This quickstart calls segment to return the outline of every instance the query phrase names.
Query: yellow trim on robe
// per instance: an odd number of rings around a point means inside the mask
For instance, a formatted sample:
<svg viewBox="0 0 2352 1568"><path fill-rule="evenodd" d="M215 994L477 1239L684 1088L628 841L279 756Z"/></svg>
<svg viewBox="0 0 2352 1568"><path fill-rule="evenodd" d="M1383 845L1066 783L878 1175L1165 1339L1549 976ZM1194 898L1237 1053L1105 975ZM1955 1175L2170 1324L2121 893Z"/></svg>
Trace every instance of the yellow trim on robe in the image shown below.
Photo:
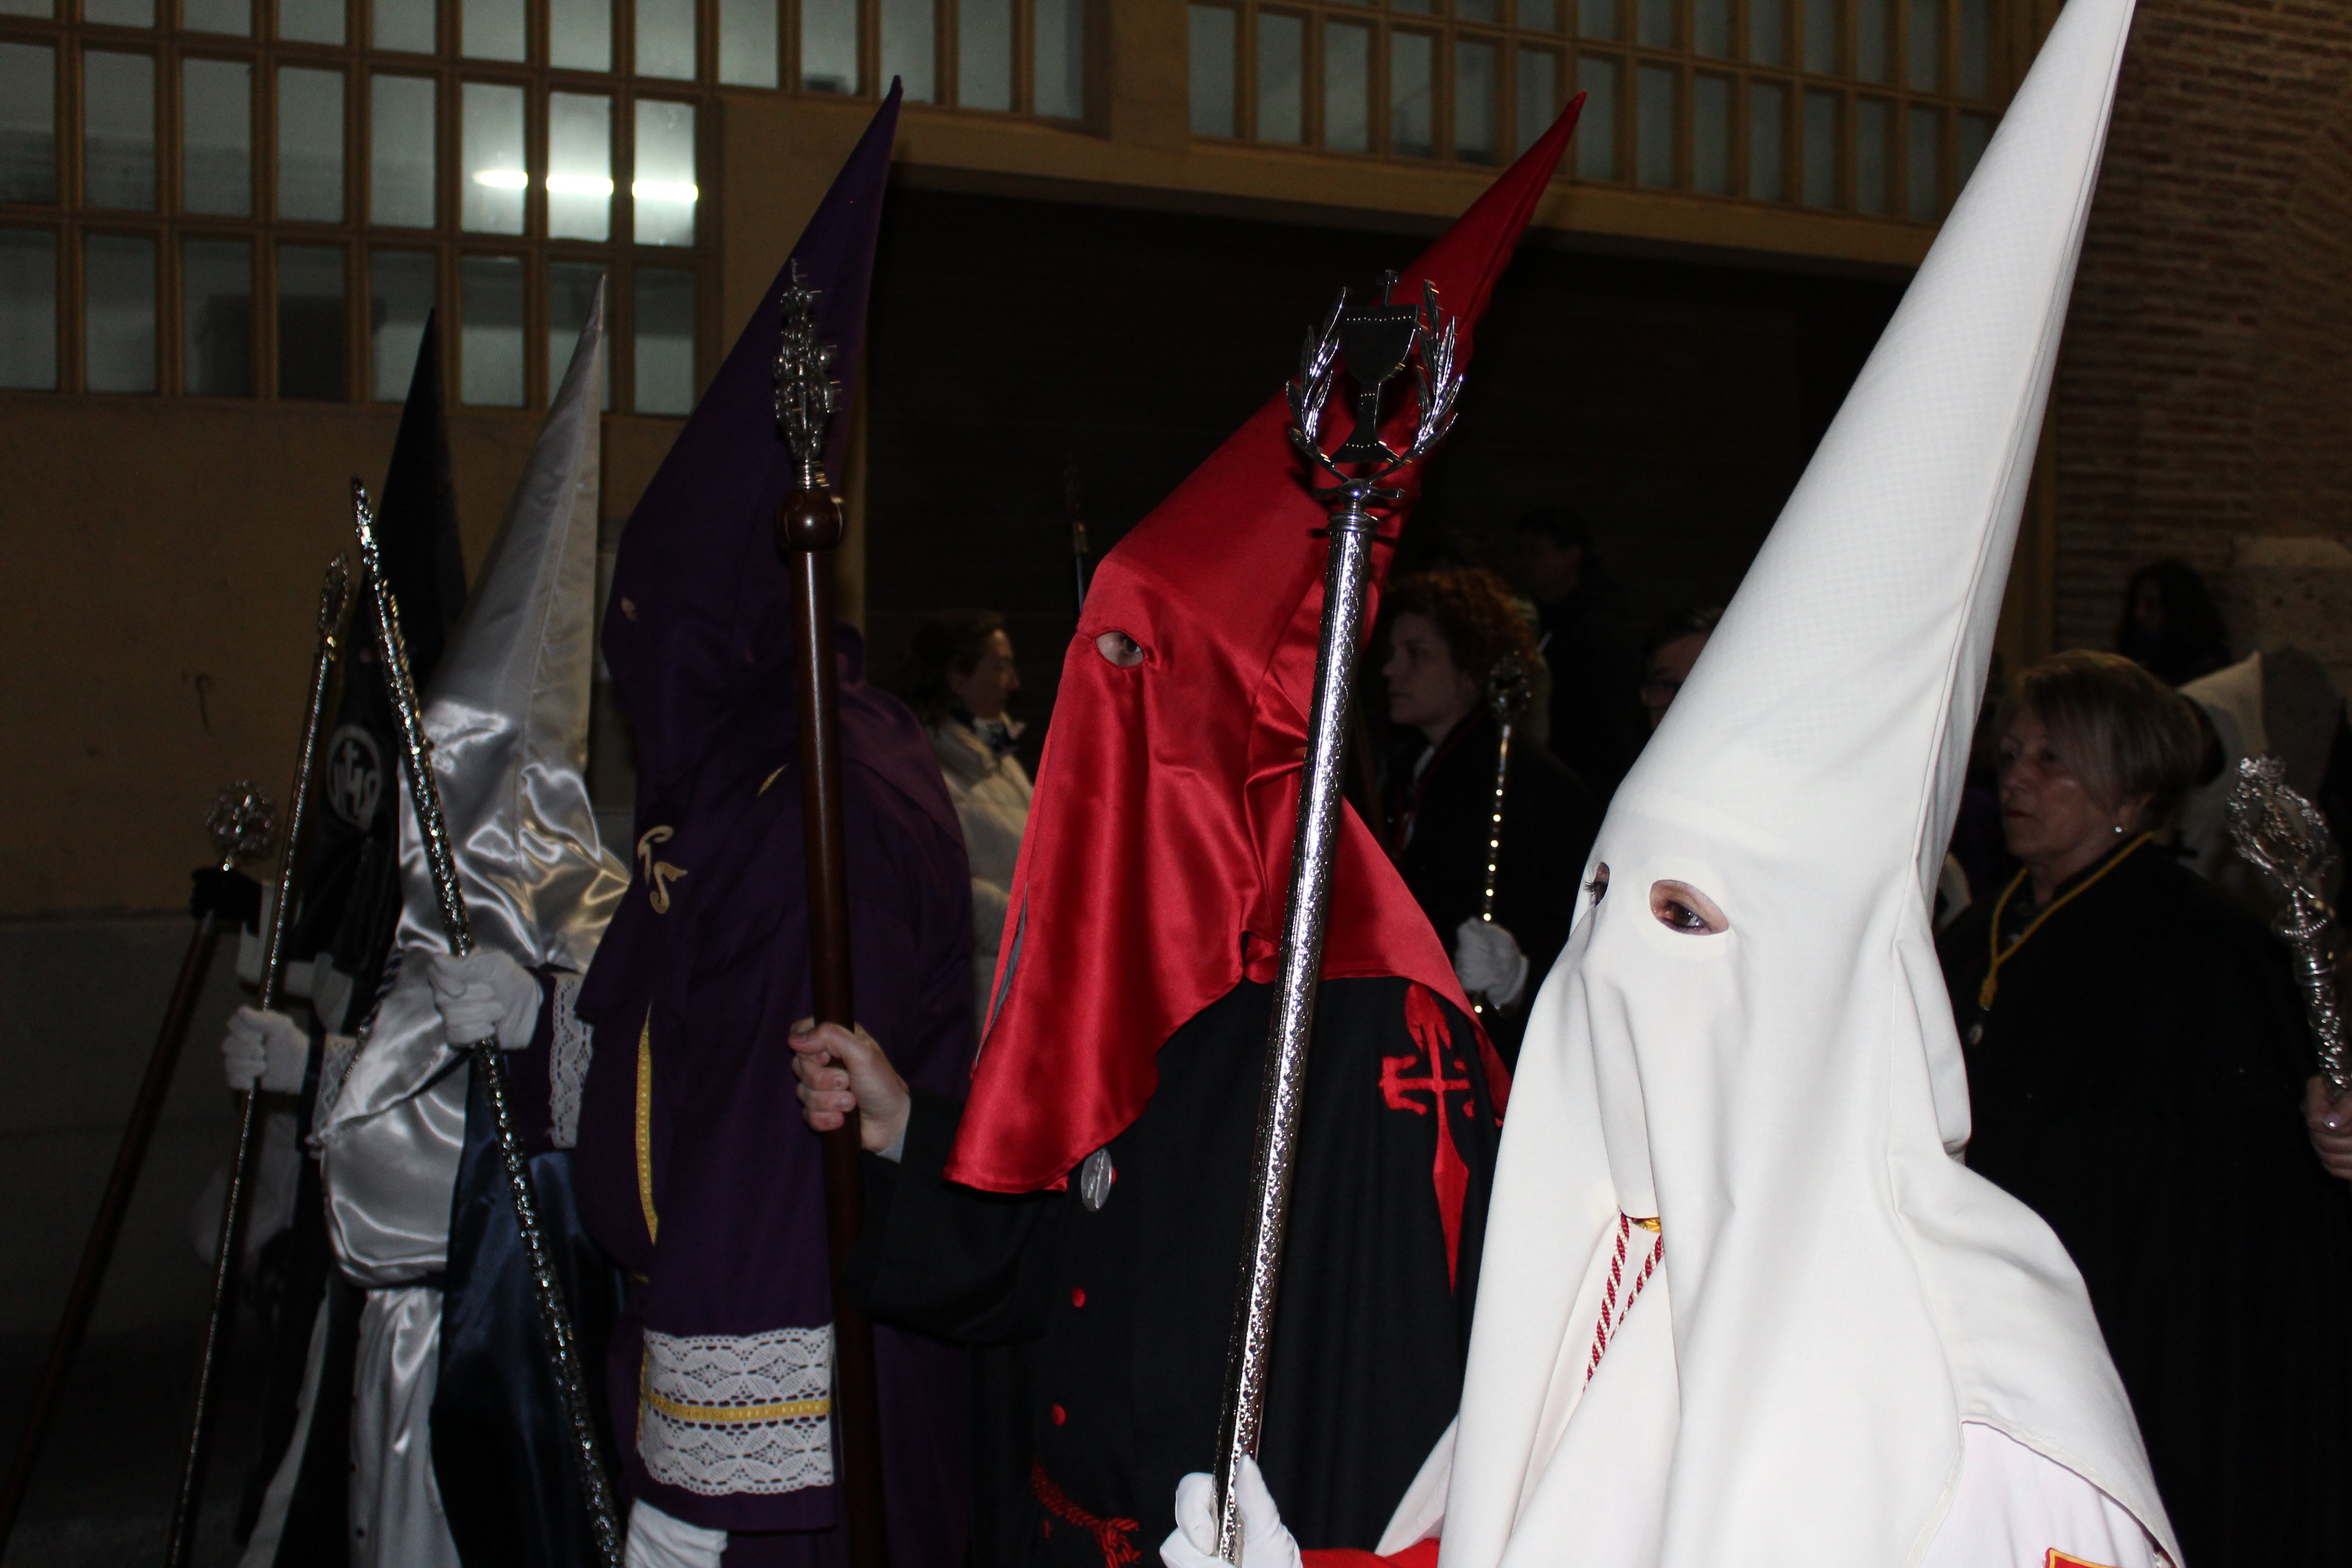
<svg viewBox="0 0 2352 1568"><path fill-rule="evenodd" d="M651 1084L650 1006L638 1042L637 1074L635 1090L635 1151L638 1191L649 1240L657 1242L658 1221L653 1196L651 1135L652 1108Z"/></svg>

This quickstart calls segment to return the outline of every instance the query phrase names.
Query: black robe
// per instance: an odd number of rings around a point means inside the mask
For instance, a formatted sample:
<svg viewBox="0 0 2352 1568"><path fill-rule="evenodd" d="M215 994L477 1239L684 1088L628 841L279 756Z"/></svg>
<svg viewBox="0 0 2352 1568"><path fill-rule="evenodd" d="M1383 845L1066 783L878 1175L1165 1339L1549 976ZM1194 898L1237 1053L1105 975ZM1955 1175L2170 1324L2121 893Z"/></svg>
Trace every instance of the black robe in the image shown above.
<svg viewBox="0 0 2352 1568"><path fill-rule="evenodd" d="M1530 964L1528 984L1517 1005L1489 1016L1489 1027L1507 1060L1515 1063L1528 1005L1565 944L1576 911L1582 870L1601 823L1602 804L1578 775L1521 730L1515 731L1505 792L1503 831L1498 857L1495 921L1511 932ZM1451 732L1416 777L1408 760L1398 770L1389 805L1390 838L1399 873L1452 954L1460 923L1480 912L1489 841L1499 730L1490 711L1482 706Z"/></svg>
<svg viewBox="0 0 2352 1568"><path fill-rule="evenodd" d="M1974 1129L1967 1163L2047 1219L2078 1265L2147 1445L2156 1481L2189 1565L2342 1563L2344 1500L2352 1497L2352 1365L2343 1349L2352 1321L2352 1192L2324 1171L2307 1141L2299 1101L2315 1059L2284 949L2258 924L2152 845L2129 854L2049 920L2000 966L1993 1006L1979 1009L1995 896L1972 906L1938 941L1967 1058ZM2020 888L2003 932L2012 938L2029 889Z"/></svg>
<svg viewBox="0 0 2352 1568"><path fill-rule="evenodd" d="M1027 1563L1102 1568L1155 1560L1182 1475L1213 1468L1233 1312L1247 1236L1250 1177L1272 986L1247 982L1191 1020L1160 1049L1159 1087L1139 1120L1108 1147L1117 1176L1099 1212L1086 1208L1075 1172L1068 1191L1003 1197L950 1184L941 1177L961 1110L958 1102L918 1092L899 1163L867 1159L866 1223L851 1262L853 1286L877 1317L983 1347L975 1357L975 1559L981 1568ZM1260 1458L1287 1524L1303 1546L1370 1548L1457 1405L1499 1121L1497 1094L1468 1020L1421 994L1438 1024L1444 1093L1431 1094L1429 1057L1407 1028L1408 982L1357 978L1322 984L1308 1070ZM1452 1258L1439 1168L1455 1160ZM1450 1138L1441 1146L1431 1106L1439 1097Z"/></svg>

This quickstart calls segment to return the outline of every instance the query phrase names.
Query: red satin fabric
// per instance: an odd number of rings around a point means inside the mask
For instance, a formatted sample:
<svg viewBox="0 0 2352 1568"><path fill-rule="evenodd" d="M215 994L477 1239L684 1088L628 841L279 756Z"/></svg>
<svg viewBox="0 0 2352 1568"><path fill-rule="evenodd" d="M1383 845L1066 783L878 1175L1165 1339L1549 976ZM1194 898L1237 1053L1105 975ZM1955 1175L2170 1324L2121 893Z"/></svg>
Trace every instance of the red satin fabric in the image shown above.
<svg viewBox="0 0 2352 1568"><path fill-rule="evenodd" d="M1276 971L1321 614L1325 515L1302 487L1278 394L1101 561L1066 659L1016 873L990 1022L947 1176L983 1191L1019 1192L1060 1185L1074 1166L1135 1121L1156 1086L1156 1052L1178 1027L1244 978L1271 980ZM1327 924L1325 977L1406 976L1469 1011L1443 944L1361 820L1342 813ZM1472 331L1554 171L1580 109L1581 98L1408 271L1398 300L1417 297L1425 277L1460 324L1460 363L1469 364ZM1374 545L1376 582L1419 484L1413 471ZM1118 668L1097 651L1097 635L1123 631L1146 649L1140 666ZM1344 424L1343 386L1324 416L1334 432ZM1402 440L1408 406L1386 434Z"/></svg>

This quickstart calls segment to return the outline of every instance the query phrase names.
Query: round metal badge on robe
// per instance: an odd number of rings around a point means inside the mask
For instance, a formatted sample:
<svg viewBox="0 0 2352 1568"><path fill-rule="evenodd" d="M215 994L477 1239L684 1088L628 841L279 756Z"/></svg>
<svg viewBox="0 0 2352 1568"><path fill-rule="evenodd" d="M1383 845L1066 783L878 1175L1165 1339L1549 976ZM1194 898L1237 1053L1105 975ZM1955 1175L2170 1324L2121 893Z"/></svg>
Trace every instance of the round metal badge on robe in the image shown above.
<svg viewBox="0 0 2352 1568"><path fill-rule="evenodd" d="M1094 1151L1081 1164L1078 1180L1080 1199L1087 1211L1097 1212L1105 1206L1116 1179L1116 1173L1106 1145Z"/></svg>

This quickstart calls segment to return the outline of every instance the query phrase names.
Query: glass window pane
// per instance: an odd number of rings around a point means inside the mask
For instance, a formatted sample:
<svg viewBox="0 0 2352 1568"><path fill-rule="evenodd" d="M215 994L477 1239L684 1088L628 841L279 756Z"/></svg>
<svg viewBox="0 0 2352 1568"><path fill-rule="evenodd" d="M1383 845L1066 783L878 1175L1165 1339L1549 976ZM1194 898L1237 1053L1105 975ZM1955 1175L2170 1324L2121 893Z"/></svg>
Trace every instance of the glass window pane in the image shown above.
<svg viewBox="0 0 2352 1568"><path fill-rule="evenodd" d="M278 79L278 216L298 221L341 222L343 216L344 76L339 71L281 66Z"/></svg>
<svg viewBox="0 0 2352 1568"><path fill-rule="evenodd" d="M886 83L895 75L903 81L905 101L929 102L936 99L935 61L937 34L935 0L881 0L881 77Z"/></svg>
<svg viewBox="0 0 2352 1568"><path fill-rule="evenodd" d="M152 210L156 199L154 105L154 60L152 56L90 50L84 57L84 200L89 206Z"/></svg>
<svg viewBox="0 0 2352 1568"><path fill-rule="evenodd" d="M84 240L85 386L96 392L152 393L156 390L156 252L152 237L89 234Z"/></svg>
<svg viewBox="0 0 2352 1568"><path fill-rule="evenodd" d="M375 251L370 258L371 395L378 402L401 402L409 391L425 327L436 301L436 258L430 252Z"/></svg>
<svg viewBox="0 0 2352 1568"><path fill-rule="evenodd" d="M1257 16L1256 138L1263 142L1300 145L1305 141L1305 22L1300 16L1262 11Z"/></svg>
<svg viewBox="0 0 2352 1568"><path fill-rule="evenodd" d="M698 196L693 106L682 103L641 100L635 103L635 159L633 184L635 242L643 245L691 246L695 239L695 221Z"/></svg>
<svg viewBox="0 0 2352 1568"><path fill-rule="evenodd" d="M1855 9L1856 74L1865 80L1885 81L1891 79L1893 20L1891 13L1894 0L1853 0Z"/></svg>
<svg viewBox="0 0 2352 1568"><path fill-rule="evenodd" d="M1459 19L1486 23L1498 22L1500 7L1498 0L1455 0L1454 14Z"/></svg>
<svg viewBox="0 0 2352 1568"><path fill-rule="evenodd" d="M1370 151L1370 28L1357 24L1326 23L1324 33L1324 68L1323 143L1328 149L1349 152Z"/></svg>
<svg viewBox="0 0 2352 1568"><path fill-rule="evenodd" d="M436 19L435 0L372 0L373 40L375 48L432 54L436 48Z"/></svg>
<svg viewBox="0 0 2352 1568"><path fill-rule="evenodd" d="M696 74L695 0L635 0L635 72L640 76L692 80Z"/></svg>
<svg viewBox="0 0 2352 1568"><path fill-rule="evenodd" d="M857 58L856 0L801 0L800 78L803 89L853 94L863 90Z"/></svg>
<svg viewBox="0 0 2352 1568"><path fill-rule="evenodd" d="M1803 154L1803 201L1808 206L1825 207L1835 205L1837 196L1837 137L1839 109L1837 94L1822 91L1807 91L1804 95Z"/></svg>
<svg viewBox="0 0 2352 1568"><path fill-rule="evenodd" d="M1706 195L1730 195L1731 84L1728 79L1701 74L1694 78L1692 125L1692 185L1695 190Z"/></svg>
<svg viewBox="0 0 2352 1568"><path fill-rule="evenodd" d="M1391 9L1425 15L1430 13L1433 7L1432 0L1390 0Z"/></svg>
<svg viewBox="0 0 2352 1568"><path fill-rule="evenodd" d="M524 318L523 262L519 257L467 256L461 261L461 299L460 398L465 403L477 405L520 406L524 400L523 321Z"/></svg>
<svg viewBox="0 0 2352 1568"><path fill-rule="evenodd" d="M1751 81L1748 88L1748 123L1747 194L1751 199L1778 202L1786 199L1783 167L1786 106L1784 89L1777 84Z"/></svg>
<svg viewBox="0 0 2352 1568"><path fill-rule="evenodd" d="M1938 87L1941 23L1939 0L1910 0L1907 45L1908 63L1907 83L1914 90L1929 91Z"/></svg>
<svg viewBox="0 0 2352 1568"><path fill-rule="evenodd" d="M1835 74L1839 56L1837 0L1804 0L1803 19L1804 37L1803 63L1806 70L1818 74Z"/></svg>
<svg viewBox="0 0 2352 1568"><path fill-rule="evenodd" d="M1496 148L1496 123L1497 106L1497 47L1493 44L1458 37L1454 47L1454 155L1465 162L1494 163Z"/></svg>
<svg viewBox="0 0 2352 1568"><path fill-rule="evenodd" d="M1579 177L1614 180L1618 168L1616 143L1618 62L1606 58L1584 57L1578 60L1578 89L1587 96L1573 139Z"/></svg>
<svg viewBox="0 0 2352 1568"><path fill-rule="evenodd" d="M155 26L155 0L82 0L81 14L83 20L89 23L123 26L150 27Z"/></svg>
<svg viewBox="0 0 2352 1568"><path fill-rule="evenodd" d="M1664 48L1673 47L1675 42L1675 0L1637 0L1637 41L1644 47Z"/></svg>
<svg viewBox="0 0 2352 1568"><path fill-rule="evenodd" d="M182 245L184 353L183 387L191 395L252 396L252 254L247 241L186 238Z"/></svg>
<svg viewBox="0 0 2352 1568"><path fill-rule="evenodd" d="M45 46L0 41L0 202L50 204L57 202L56 75L53 48ZM31 231L8 230L5 234L17 237Z"/></svg>
<svg viewBox="0 0 2352 1568"><path fill-rule="evenodd" d="M1517 52L1517 135L1514 153L1522 153L1549 129L1560 110L1558 95L1559 57L1549 51L1522 48Z"/></svg>
<svg viewBox="0 0 2352 1568"><path fill-rule="evenodd" d="M371 79L370 214L374 225L429 228L436 225L436 83L432 79L377 75Z"/></svg>
<svg viewBox="0 0 2352 1568"><path fill-rule="evenodd" d="M1236 13L1226 7L1194 5L1188 7L1189 45L1188 48L1190 128L1193 135L1228 137L1236 134L1234 67Z"/></svg>
<svg viewBox="0 0 2352 1568"><path fill-rule="evenodd" d="M461 226L467 231L515 235L523 233L525 199L529 180L525 165L523 88L479 82L462 83Z"/></svg>
<svg viewBox="0 0 2352 1568"><path fill-rule="evenodd" d="M594 263L551 262L547 268L547 397L551 406L556 398L592 308L597 284L606 275L604 266ZM610 408L610 377L607 374L599 393L599 408Z"/></svg>
<svg viewBox="0 0 2352 1568"><path fill-rule="evenodd" d="M1958 118L1955 154L1956 174L1958 186L1964 189L1989 142L1993 128L1990 117L1963 113Z"/></svg>
<svg viewBox="0 0 2352 1568"><path fill-rule="evenodd" d="M21 390L51 390L58 383L57 313L57 237L51 230L0 227L0 388Z"/></svg>
<svg viewBox="0 0 2352 1568"><path fill-rule="evenodd" d="M549 15L551 63L557 68L603 72L611 69L613 27L611 0L550 0Z"/></svg>
<svg viewBox="0 0 2352 1568"><path fill-rule="evenodd" d="M1989 97L1989 18L1990 0L1959 0L1958 75L1960 94L1978 100Z"/></svg>
<svg viewBox="0 0 2352 1568"><path fill-rule="evenodd" d="M1391 101L1391 151L1397 155L1425 157L1434 153L1433 73L1433 39L1428 35L1396 30L1391 34L1390 87Z"/></svg>
<svg viewBox="0 0 2352 1568"><path fill-rule="evenodd" d="M1889 191L1892 130L1892 106L1884 100L1865 99L1856 104L1854 170L1854 205L1858 211L1874 216L1886 214L1890 209Z"/></svg>
<svg viewBox="0 0 2352 1568"><path fill-rule="evenodd" d="M692 411L695 389L694 363L694 278L688 271L641 268L635 275L635 409L639 414L685 416Z"/></svg>
<svg viewBox="0 0 2352 1568"><path fill-rule="evenodd" d="M1906 136L1906 215L1915 221L1932 222L1939 211L1938 170L1939 114L1932 108L1914 107L1908 110Z"/></svg>
<svg viewBox="0 0 2352 1568"><path fill-rule="evenodd" d="M247 62L186 58L183 59L182 206L185 212L227 216L248 216L252 207L250 67Z"/></svg>
<svg viewBox="0 0 2352 1568"><path fill-rule="evenodd" d="M524 0L460 0L462 23L462 53L468 58L520 62L526 58Z"/></svg>
<svg viewBox="0 0 2352 1568"><path fill-rule="evenodd" d="M1517 0L1517 21L1521 27L1549 31L1557 30L1560 23L1559 7L1556 0Z"/></svg>
<svg viewBox="0 0 2352 1568"><path fill-rule="evenodd" d="M725 84L772 88L779 84L778 45L778 0L719 0L719 79Z"/></svg>
<svg viewBox="0 0 2352 1568"><path fill-rule="evenodd" d="M1643 185L1669 186L1675 184L1675 131L1678 116L1676 110L1677 74L1672 67L1643 66L1638 74L1637 178Z"/></svg>
<svg viewBox="0 0 2352 1568"><path fill-rule="evenodd" d="M277 37L288 40L338 45L344 43L346 23L344 0L278 0Z"/></svg>
<svg viewBox="0 0 2352 1568"><path fill-rule="evenodd" d="M1693 20L1694 33L1693 47L1697 53L1717 58L1729 58L1732 52L1732 26L1730 0L1694 0Z"/></svg>
<svg viewBox="0 0 2352 1568"><path fill-rule="evenodd" d="M1085 0L1033 0L1033 26L1035 54L1033 82L1034 113L1045 117L1077 119L1085 114Z"/></svg>
<svg viewBox="0 0 2352 1568"><path fill-rule="evenodd" d="M1578 29L1580 36L1591 38L1613 40L1620 37L1619 0L1578 0Z"/></svg>
<svg viewBox="0 0 2352 1568"><path fill-rule="evenodd" d="M959 20L957 101L962 107L1008 111L1013 106L1013 17L1011 0L960 0L957 11Z"/></svg>
<svg viewBox="0 0 2352 1568"><path fill-rule="evenodd" d="M556 91L549 95L548 172L545 179L548 232L551 237L603 241L609 238L613 188L611 149L611 101L607 97Z"/></svg>
<svg viewBox="0 0 2352 1568"><path fill-rule="evenodd" d="M188 30L242 37L250 35L252 28L250 0L182 0L182 26Z"/></svg>
<svg viewBox="0 0 2352 1568"><path fill-rule="evenodd" d="M53 17L55 9L54 0L0 0L0 15L30 16L47 19ZM0 246L17 243L11 236L23 231L8 231L0 235Z"/></svg>
<svg viewBox="0 0 2352 1568"><path fill-rule="evenodd" d="M335 247L282 245L278 247L277 278L278 391L280 399L341 402L345 396L345 273L343 250Z"/></svg>
<svg viewBox="0 0 2352 1568"><path fill-rule="evenodd" d="M1787 59L1785 26L1781 0L1748 0L1748 58L1758 64L1778 66L1785 64Z"/></svg>

